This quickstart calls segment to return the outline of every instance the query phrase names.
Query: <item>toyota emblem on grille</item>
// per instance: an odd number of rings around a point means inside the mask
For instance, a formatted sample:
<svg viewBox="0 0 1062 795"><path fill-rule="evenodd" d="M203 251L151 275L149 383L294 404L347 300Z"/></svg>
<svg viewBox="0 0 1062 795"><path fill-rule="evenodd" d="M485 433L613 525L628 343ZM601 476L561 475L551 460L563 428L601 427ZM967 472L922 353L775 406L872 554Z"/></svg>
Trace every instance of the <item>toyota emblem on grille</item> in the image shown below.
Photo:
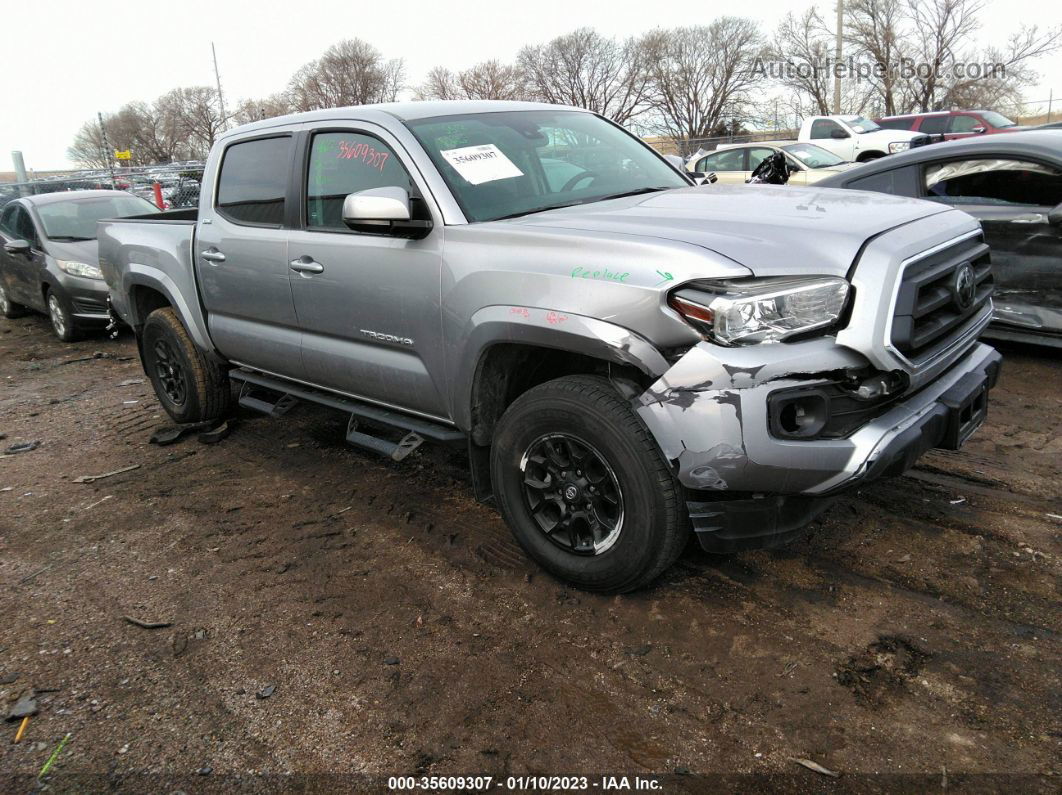
<svg viewBox="0 0 1062 795"><path fill-rule="evenodd" d="M971 264L967 262L962 264L956 271L952 292L954 303L961 310L965 310L973 304L976 294L976 282L974 270Z"/></svg>

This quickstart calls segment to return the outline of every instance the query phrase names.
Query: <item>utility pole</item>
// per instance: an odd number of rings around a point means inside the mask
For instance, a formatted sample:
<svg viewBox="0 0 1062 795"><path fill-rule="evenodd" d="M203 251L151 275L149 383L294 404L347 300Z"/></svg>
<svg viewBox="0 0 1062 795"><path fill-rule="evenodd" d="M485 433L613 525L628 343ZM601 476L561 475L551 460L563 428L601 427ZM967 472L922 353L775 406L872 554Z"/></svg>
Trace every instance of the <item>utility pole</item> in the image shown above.
<svg viewBox="0 0 1062 795"><path fill-rule="evenodd" d="M220 78L217 61L215 45L211 41L211 45L216 82L218 97L220 120L221 125L224 126L226 122L226 117Z"/></svg>
<svg viewBox="0 0 1062 795"><path fill-rule="evenodd" d="M114 163L113 150L108 140L102 115L99 111L97 115L102 138L103 146L103 154L107 162L112 184L112 189L117 189L116 184L116 180L114 170Z"/></svg>
<svg viewBox="0 0 1062 795"><path fill-rule="evenodd" d="M1052 118L1053 96L1053 89L1050 89L1049 95L1047 115L1047 123L1050 123Z"/></svg>
<svg viewBox="0 0 1062 795"><path fill-rule="evenodd" d="M841 79L839 76L838 69L843 57L843 0L836 0L836 38L835 42L834 83L833 114L841 114Z"/></svg>

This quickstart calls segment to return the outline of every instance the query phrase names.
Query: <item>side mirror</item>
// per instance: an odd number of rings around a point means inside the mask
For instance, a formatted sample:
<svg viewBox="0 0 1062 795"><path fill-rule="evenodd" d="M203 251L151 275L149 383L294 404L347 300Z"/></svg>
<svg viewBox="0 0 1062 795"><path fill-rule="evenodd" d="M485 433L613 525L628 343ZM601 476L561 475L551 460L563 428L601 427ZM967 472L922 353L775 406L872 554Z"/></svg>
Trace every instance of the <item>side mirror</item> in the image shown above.
<svg viewBox="0 0 1062 795"><path fill-rule="evenodd" d="M343 221L352 230L362 232L389 235L414 239L424 238L430 231L433 223L429 220L415 220L411 218L411 201L409 193L401 187L383 187L358 192L347 195L344 200L342 212Z"/></svg>
<svg viewBox="0 0 1062 795"><path fill-rule="evenodd" d="M1060 204L1050 211L1047 216L1048 223L1053 226L1057 226L1062 227L1062 204Z"/></svg>
<svg viewBox="0 0 1062 795"><path fill-rule="evenodd" d="M793 163L788 163L787 166L788 170L791 175L802 171L801 167Z"/></svg>
<svg viewBox="0 0 1062 795"><path fill-rule="evenodd" d="M831 132L830 137L834 139L838 139L841 140L849 138L850 134L846 131L838 128L834 128Z"/></svg>
<svg viewBox="0 0 1062 795"><path fill-rule="evenodd" d="M984 133L986 132L986 128L982 126L974 126L971 131L978 134Z"/></svg>
<svg viewBox="0 0 1062 795"><path fill-rule="evenodd" d="M29 254L32 245L25 239L16 239L4 244L5 251L11 254Z"/></svg>

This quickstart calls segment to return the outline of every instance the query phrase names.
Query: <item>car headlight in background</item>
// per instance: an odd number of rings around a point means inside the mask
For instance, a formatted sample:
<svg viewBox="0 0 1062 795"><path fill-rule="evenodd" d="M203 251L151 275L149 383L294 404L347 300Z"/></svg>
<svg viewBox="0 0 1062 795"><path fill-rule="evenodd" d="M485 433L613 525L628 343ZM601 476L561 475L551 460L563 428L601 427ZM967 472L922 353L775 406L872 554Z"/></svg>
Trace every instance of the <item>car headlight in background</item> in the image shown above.
<svg viewBox="0 0 1062 795"><path fill-rule="evenodd" d="M741 345L775 342L817 330L826 330L837 322L843 313L849 289L849 283L842 278L830 277L796 278L783 277L741 280L700 281L674 292L669 299L670 305L712 341L725 345Z"/></svg>
<svg viewBox="0 0 1062 795"><path fill-rule="evenodd" d="M888 145L889 153L895 153L908 150L910 147L910 142L893 142Z"/></svg>
<svg viewBox="0 0 1062 795"><path fill-rule="evenodd" d="M101 280L104 278L100 267L97 265L74 261L61 260L57 259L56 263L59 268L68 274L90 279Z"/></svg>

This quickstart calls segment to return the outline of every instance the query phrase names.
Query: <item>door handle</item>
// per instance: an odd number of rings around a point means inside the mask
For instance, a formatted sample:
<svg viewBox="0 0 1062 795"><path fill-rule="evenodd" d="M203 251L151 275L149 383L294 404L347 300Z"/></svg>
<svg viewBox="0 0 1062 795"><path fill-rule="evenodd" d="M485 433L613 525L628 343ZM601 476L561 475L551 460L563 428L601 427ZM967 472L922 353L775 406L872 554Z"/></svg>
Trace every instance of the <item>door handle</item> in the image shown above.
<svg viewBox="0 0 1062 795"><path fill-rule="evenodd" d="M324 272L324 266L308 257L304 257L291 261L290 266L291 270L302 273L318 274Z"/></svg>
<svg viewBox="0 0 1062 795"><path fill-rule="evenodd" d="M213 263L217 263L224 262L226 258L224 254L217 250L212 248L205 251L202 251L200 255L203 259Z"/></svg>
<svg viewBox="0 0 1062 795"><path fill-rule="evenodd" d="M1047 222L1047 217L1042 214L1034 214L1015 217L1011 219L1011 223L1026 224L1043 224Z"/></svg>

